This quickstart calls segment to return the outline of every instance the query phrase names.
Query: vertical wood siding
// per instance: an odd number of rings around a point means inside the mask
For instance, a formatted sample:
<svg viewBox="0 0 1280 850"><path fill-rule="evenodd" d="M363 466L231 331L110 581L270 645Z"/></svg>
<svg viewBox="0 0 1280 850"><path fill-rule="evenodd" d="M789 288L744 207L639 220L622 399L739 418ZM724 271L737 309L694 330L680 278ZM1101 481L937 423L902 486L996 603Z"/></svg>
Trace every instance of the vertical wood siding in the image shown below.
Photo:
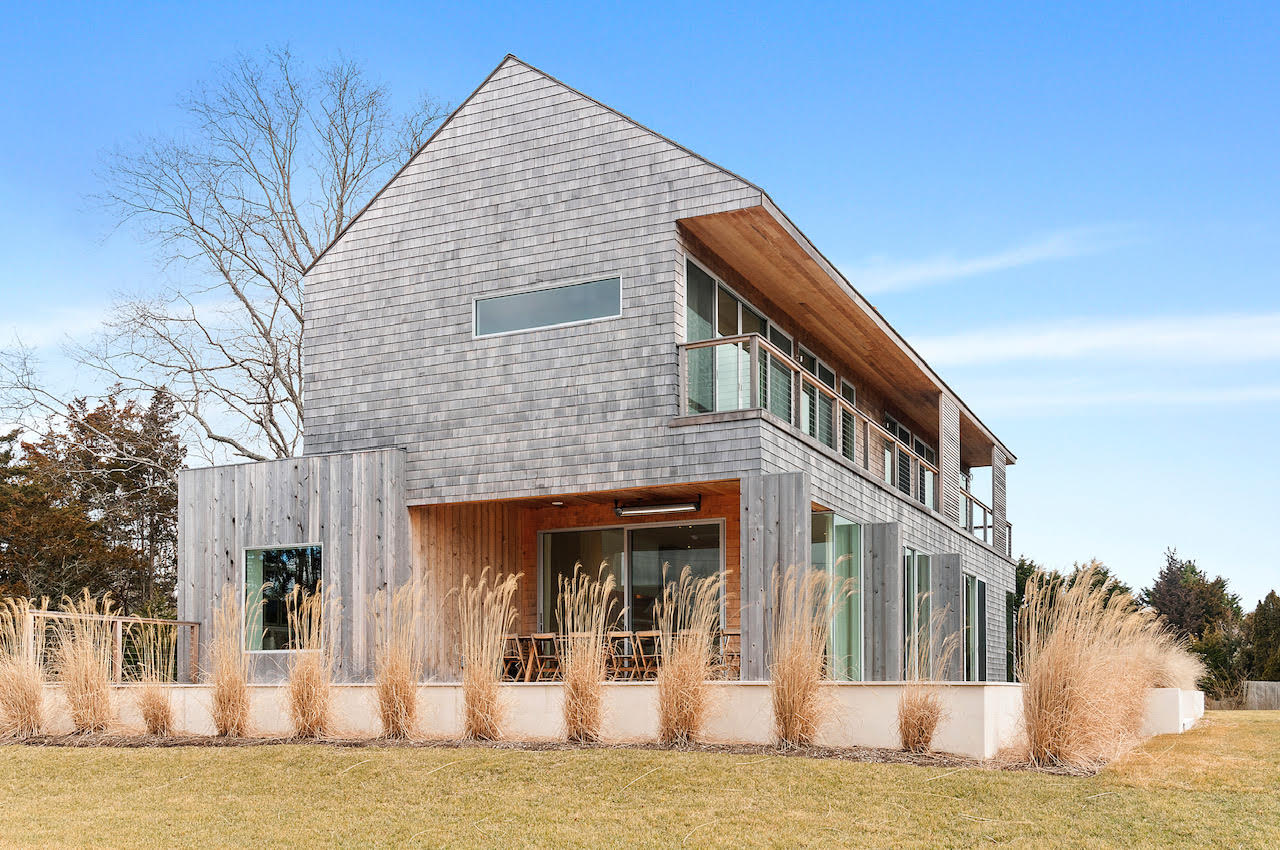
<svg viewBox="0 0 1280 850"><path fill-rule="evenodd" d="M201 622L202 659L207 659L208 642L213 639L213 613L228 588L244 597L244 549L311 544L321 544L324 582L340 603L342 613L330 627L339 676L355 680L370 674L373 657L373 624L370 605L377 590L402 585L409 577L408 525L404 491L405 455L399 449L289 459L269 462L185 470L180 475L178 617ZM255 672L264 680L280 675L279 656L255 656Z"/></svg>

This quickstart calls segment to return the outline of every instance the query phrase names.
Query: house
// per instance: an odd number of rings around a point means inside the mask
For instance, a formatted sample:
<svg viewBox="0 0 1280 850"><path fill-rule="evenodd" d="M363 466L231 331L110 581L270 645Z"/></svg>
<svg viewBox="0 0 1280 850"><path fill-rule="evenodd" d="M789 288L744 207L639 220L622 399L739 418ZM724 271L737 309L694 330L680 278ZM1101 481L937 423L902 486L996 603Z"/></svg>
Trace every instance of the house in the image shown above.
<svg viewBox="0 0 1280 850"><path fill-rule="evenodd" d="M834 679L893 681L904 677L906 637L938 616L963 644L948 675L958 679L1005 681L1013 574L1004 474L1014 455L758 187L509 55L309 268L305 278L305 454L293 459L183 471L180 483L179 616L211 631L214 609L228 586L254 600L266 584L261 627L249 630L256 677L272 679L289 647L281 589L322 580L343 602L332 636L342 679L368 677L373 653L372 594L421 575L442 608L431 664L440 677L455 668L447 594L484 567L520 575L517 629L524 634L553 629L556 581L578 562L613 570L626 603L625 630L650 629L665 565L725 574L722 630L740 637L742 679L767 677L769 589L776 568L805 563L854 579L856 591L835 618L829 658ZM989 470L990 495L968 492L974 470Z"/></svg>

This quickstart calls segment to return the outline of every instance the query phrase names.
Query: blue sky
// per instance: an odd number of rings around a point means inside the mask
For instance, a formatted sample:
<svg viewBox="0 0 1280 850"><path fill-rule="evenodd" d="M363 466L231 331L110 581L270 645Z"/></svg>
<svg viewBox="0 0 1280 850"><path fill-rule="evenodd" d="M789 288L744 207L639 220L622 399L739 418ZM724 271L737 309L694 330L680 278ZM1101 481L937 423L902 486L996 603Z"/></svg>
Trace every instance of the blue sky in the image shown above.
<svg viewBox="0 0 1280 850"><path fill-rule="evenodd" d="M148 247L120 232L92 200L104 151L177 125L177 97L238 52L287 43L300 58L319 62L340 52L360 60L405 103L424 90L456 105L510 51L762 186L921 351L1021 459L1008 476L1015 549L1054 567L1098 556L1134 584L1150 582L1168 545L1230 579L1249 607L1280 579L1280 565L1265 544L1277 523L1277 418L1280 414L1280 77L1280 5L991 6L929 4L928 9L677 4L579 5L312 4L151 5L130 11L85 5L8 4L0 40L0 100L6 125L0 151L0 339L19 331L57 372L57 342L90 332L115 292L153 289L166 279Z"/></svg>

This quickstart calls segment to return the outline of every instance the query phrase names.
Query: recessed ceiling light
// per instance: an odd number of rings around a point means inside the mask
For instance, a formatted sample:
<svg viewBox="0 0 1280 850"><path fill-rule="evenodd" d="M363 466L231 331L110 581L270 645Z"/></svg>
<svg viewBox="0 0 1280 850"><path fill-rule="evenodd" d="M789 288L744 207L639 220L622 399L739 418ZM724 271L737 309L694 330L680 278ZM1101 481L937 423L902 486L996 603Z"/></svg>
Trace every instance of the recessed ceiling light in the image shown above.
<svg viewBox="0 0 1280 850"><path fill-rule="evenodd" d="M564 505L564 501L560 501L556 500L558 501L552 501L551 504L552 506L561 507Z"/></svg>

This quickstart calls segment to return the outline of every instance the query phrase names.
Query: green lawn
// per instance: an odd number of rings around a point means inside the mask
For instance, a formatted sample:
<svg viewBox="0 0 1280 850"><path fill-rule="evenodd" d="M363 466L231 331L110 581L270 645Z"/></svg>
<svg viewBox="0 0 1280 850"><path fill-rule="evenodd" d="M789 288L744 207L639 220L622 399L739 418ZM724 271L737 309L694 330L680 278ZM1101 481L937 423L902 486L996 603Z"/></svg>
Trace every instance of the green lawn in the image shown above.
<svg viewBox="0 0 1280 850"><path fill-rule="evenodd" d="M202 846L375 845L537 847L618 846L966 846L991 843L1021 846L1280 846L1280 712L1218 712L1189 734L1158 738L1095 778L1076 778L1024 772L884 765L798 758L628 750L520 752L489 749L342 748L300 745L223 748L140 749L0 747L0 845Z"/></svg>

